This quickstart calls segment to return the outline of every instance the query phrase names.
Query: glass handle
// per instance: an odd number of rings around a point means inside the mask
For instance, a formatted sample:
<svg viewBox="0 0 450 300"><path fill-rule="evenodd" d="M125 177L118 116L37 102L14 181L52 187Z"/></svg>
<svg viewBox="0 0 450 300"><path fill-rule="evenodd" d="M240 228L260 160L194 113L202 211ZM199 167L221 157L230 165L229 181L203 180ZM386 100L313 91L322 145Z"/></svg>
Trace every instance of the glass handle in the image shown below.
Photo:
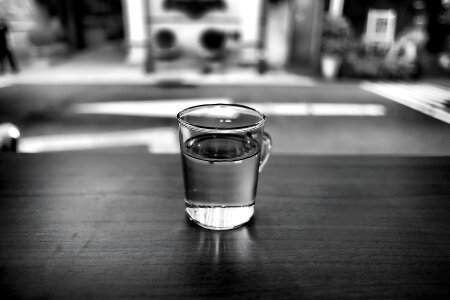
<svg viewBox="0 0 450 300"><path fill-rule="evenodd" d="M270 151L272 147L272 140L269 134L265 132L264 132L263 136L263 140L261 152L261 159L259 168L259 172L263 172L262 171L268 160L270 155Z"/></svg>

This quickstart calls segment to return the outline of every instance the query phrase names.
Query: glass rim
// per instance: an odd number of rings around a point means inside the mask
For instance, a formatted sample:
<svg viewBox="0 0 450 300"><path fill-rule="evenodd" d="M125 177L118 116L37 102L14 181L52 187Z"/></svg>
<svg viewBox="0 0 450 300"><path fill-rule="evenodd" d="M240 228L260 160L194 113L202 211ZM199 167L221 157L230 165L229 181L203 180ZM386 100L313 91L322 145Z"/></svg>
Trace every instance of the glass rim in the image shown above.
<svg viewBox="0 0 450 300"><path fill-rule="evenodd" d="M266 120L266 116L262 113L255 109L244 105L239 104L219 103L213 104L205 104L192 106L182 110L177 115L177 119L180 125L193 130L205 132L213 132L217 131L224 132L243 132L256 129L262 127ZM208 107L216 107L218 106L222 106L239 108L251 111L257 114L260 119L259 121L249 125L244 126L240 126L225 128L205 126L195 125L188 122L182 119L180 119L189 112L193 111L199 108Z"/></svg>

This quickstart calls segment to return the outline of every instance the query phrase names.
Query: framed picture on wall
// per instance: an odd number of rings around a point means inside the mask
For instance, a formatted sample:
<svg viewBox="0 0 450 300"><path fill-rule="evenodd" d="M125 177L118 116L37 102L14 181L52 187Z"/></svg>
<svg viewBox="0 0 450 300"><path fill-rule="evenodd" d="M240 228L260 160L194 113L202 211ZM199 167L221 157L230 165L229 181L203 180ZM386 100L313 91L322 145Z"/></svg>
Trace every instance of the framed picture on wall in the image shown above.
<svg viewBox="0 0 450 300"><path fill-rule="evenodd" d="M395 40L396 18L397 16L395 10L388 10L370 9L368 13L366 28L364 39L367 44L390 44Z"/></svg>

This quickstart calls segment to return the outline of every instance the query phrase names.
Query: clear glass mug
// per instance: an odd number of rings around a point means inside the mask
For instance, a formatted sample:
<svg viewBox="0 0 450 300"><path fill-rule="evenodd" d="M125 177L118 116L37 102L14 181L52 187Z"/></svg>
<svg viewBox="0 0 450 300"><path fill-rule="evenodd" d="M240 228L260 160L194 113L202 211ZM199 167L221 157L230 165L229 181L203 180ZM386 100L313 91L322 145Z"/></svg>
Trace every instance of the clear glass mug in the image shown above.
<svg viewBox="0 0 450 300"><path fill-rule="evenodd" d="M264 132L265 115L251 108L245 106L232 104L211 104L191 107L180 112L177 116L179 124L179 134L185 191L186 213L191 220L203 227L215 230L225 230L238 227L249 221L254 213L255 198L257 188L258 176L268 159L272 143L270 136Z"/></svg>

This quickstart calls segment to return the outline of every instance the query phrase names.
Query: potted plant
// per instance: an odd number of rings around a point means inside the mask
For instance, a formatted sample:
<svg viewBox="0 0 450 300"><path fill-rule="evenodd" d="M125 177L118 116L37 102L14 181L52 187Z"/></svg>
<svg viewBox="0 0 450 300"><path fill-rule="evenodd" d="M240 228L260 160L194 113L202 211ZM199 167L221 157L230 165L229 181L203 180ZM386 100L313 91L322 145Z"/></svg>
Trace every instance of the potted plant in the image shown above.
<svg viewBox="0 0 450 300"><path fill-rule="evenodd" d="M348 21L343 17L327 15L324 20L323 24L322 35L321 62L321 66L322 74L326 79L331 80L335 79L337 75L343 58L350 46L351 40L351 29Z"/></svg>

